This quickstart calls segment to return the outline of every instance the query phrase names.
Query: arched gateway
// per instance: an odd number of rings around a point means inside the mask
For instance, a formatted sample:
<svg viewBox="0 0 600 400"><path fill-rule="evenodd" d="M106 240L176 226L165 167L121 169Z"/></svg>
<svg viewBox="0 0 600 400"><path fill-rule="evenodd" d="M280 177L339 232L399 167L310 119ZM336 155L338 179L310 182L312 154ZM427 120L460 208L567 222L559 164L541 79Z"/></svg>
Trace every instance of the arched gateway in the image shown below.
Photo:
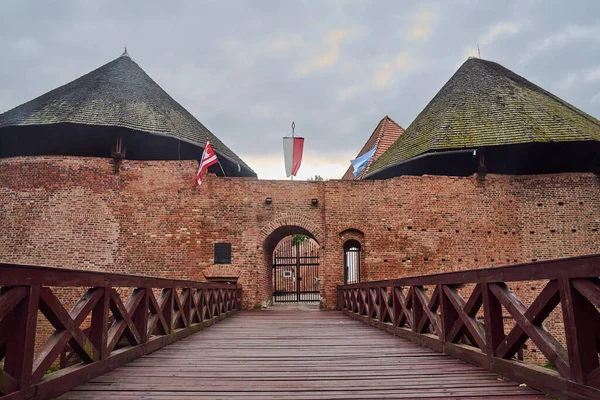
<svg viewBox="0 0 600 400"><path fill-rule="evenodd" d="M320 229L306 218L301 216L293 216L274 220L266 227L261 230L263 234L262 245L264 265L262 282L266 283L263 292L268 298L266 303L318 303L321 298L321 286L322 275L320 262L321 245L323 236Z"/></svg>

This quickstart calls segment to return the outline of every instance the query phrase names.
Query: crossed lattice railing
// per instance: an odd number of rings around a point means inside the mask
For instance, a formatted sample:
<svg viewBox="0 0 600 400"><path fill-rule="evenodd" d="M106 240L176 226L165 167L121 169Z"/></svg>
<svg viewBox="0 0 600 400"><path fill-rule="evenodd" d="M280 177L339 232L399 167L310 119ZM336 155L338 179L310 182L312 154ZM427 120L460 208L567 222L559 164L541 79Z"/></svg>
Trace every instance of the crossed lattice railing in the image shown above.
<svg viewBox="0 0 600 400"><path fill-rule="evenodd" d="M397 335L411 340L562 398L600 398L600 370L599 361L600 339L600 255L596 255L510 266L338 286L338 308L353 317ZM517 360L515 356L528 340L545 356L553 370ZM545 325L552 313L555 318L550 329ZM538 286L531 286L534 280Z"/></svg>
<svg viewBox="0 0 600 400"><path fill-rule="evenodd" d="M225 283L207 283L95 272L6 264L0 264L0 368L0 394L15 398L46 398L58 395L100 374L187 336L237 311L241 305L241 285ZM81 293L82 287L84 293L68 312L69 300L63 298L65 293ZM61 360L59 371L50 373L56 366L59 355ZM47 337L43 336L44 325L49 329Z"/></svg>

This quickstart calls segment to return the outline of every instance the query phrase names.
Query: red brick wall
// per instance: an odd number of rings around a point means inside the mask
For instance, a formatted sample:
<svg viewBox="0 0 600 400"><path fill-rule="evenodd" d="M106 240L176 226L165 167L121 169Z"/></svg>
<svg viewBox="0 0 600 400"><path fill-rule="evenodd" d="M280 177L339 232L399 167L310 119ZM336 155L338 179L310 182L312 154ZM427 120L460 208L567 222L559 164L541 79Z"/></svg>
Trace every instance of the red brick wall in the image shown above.
<svg viewBox="0 0 600 400"><path fill-rule="evenodd" d="M600 252L600 182L594 174L568 174L528 176L444 177L437 176L403 177L381 181L333 181L319 182L263 181L252 178L218 178L211 175L200 188L192 186L196 162L123 161L119 174L113 174L112 161L104 159L60 157L0 159L0 261L203 280L203 270L212 266L214 242L232 242L232 266L239 269L247 308L268 302L271 291L269 254L280 239L292 233L311 233L321 246L323 301L331 308L335 301L335 286L343 281L343 242L356 230L362 243L362 279L369 280L490 266ZM289 231L275 229L289 224L303 228ZM314 197L320 201L316 207L310 204ZM265 204L265 197L272 197L271 205Z"/></svg>
<svg viewBox="0 0 600 400"><path fill-rule="evenodd" d="M538 176L441 177L437 176L403 177L382 181L330 181L322 182L260 181L253 178L218 178L211 175L200 188L193 186L196 161L162 162L123 161L119 174L113 174L112 160L63 156L0 159L0 261L189 279L204 280L203 270L215 270L213 248L215 242L232 242L232 265L225 267L239 272L244 291L244 306L249 308L268 304L272 294L271 255L279 240L293 233L308 234L320 243L322 300L325 307L335 306L335 286L343 282L343 243L351 238L361 242L361 279L371 280L484 267L600 252L600 180L594 174L565 174ZM543 286L538 282L515 288L515 293L528 305ZM562 332L559 312L552 315L548 324L550 330ZM71 291L65 303L73 304L79 294ZM273 198L271 205L264 204L267 197ZM318 199L318 206L311 205L311 199Z"/></svg>

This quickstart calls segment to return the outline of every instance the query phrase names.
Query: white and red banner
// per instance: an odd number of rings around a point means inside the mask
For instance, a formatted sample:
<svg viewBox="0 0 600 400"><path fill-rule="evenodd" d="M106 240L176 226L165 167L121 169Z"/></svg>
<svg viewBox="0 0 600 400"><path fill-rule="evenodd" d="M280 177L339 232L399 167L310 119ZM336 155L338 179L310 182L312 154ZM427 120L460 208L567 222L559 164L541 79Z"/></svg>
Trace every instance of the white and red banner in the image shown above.
<svg viewBox="0 0 600 400"><path fill-rule="evenodd" d="M201 158L200 163L199 169L196 176L195 185L198 186L202 184L202 177L204 172L212 165L216 164L218 161L216 154L213 149L208 140L207 141Z"/></svg>
<svg viewBox="0 0 600 400"><path fill-rule="evenodd" d="M301 164L303 151L304 138L298 137L284 137L283 140L284 156L286 175L288 177L295 176Z"/></svg>

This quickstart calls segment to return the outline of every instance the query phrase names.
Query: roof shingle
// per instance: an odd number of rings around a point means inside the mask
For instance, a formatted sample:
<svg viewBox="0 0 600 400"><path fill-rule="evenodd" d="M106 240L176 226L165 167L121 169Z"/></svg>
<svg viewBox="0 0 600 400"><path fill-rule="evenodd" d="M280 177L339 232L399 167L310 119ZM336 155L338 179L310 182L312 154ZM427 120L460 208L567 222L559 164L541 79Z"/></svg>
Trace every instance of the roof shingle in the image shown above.
<svg viewBox="0 0 600 400"><path fill-rule="evenodd" d="M495 62L470 57L455 73L398 139L372 165L367 175L371 176L381 170L401 163L426 152L466 148L528 143L586 141L600 141L600 121Z"/></svg>
<svg viewBox="0 0 600 400"><path fill-rule="evenodd" d="M344 180L362 179L368 172L373 162L379 158L404 132L403 128L388 116L385 116L379 123L361 150L356 157L357 158L368 152L376 145L378 146L373 156L369 162L357 177L354 177L352 164L341 178Z"/></svg>
<svg viewBox="0 0 600 400"><path fill-rule="evenodd" d="M218 154L225 156L253 173L251 168L191 114L171 97L138 66L125 52L118 58L79 78L0 115L0 128L18 126L45 125L63 123L127 128L143 132L175 137L201 147L209 140Z"/></svg>

